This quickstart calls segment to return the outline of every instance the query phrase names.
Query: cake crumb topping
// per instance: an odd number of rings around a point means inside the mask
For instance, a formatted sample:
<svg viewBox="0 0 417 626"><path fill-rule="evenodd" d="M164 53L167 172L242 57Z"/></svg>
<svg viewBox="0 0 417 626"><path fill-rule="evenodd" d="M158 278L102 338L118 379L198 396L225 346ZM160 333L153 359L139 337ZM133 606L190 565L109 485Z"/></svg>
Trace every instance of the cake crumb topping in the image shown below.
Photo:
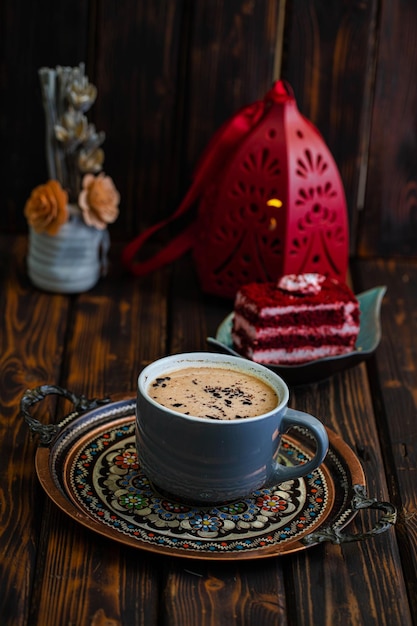
<svg viewBox="0 0 417 626"><path fill-rule="evenodd" d="M326 278L325 276L317 273L306 273L302 274L289 274L281 277L276 285L281 290L302 295L318 294L321 290L321 286Z"/></svg>

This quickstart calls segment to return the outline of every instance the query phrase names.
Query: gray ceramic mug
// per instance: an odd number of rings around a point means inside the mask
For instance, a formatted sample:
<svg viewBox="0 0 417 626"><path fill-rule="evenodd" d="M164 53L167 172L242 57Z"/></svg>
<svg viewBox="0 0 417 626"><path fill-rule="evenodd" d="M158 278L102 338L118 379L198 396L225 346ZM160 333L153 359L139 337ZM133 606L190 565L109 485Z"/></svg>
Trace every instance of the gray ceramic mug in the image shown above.
<svg viewBox="0 0 417 626"><path fill-rule="evenodd" d="M147 476L156 489L177 499L204 504L224 502L242 498L263 487L271 487L288 480L299 478L311 472L321 464L328 450L328 437L325 428L318 419L308 414L288 408L289 390L284 380L266 367L243 358L220 354L202 352L174 355L162 358L145 367L138 379L136 427L136 442L139 460ZM150 383L180 368L218 367L235 370L259 378L275 391L279 400L277 407L262 415L224 421L179 413L156 402L149 394ZM316 443L316 454L302 465L284 466L276 460L282 434L294 426L300 426L309 430Z"/></svg>

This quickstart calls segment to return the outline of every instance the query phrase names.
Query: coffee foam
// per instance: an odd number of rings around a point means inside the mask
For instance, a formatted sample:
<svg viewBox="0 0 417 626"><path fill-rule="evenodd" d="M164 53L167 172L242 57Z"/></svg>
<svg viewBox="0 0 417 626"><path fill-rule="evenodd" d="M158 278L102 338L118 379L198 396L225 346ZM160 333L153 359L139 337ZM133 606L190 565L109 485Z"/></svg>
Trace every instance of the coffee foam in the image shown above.
<svg viewBox="0 0 417 626"><path fill-rule="evenodd" d="M202 366L178 369L160 375L152 380L147 387L147 392L154 401L176 412L195 417L206 418L217 420L234 420L262 415L269 412L278 406L279 398L272 387L258 377L235 369L214 366L206 367Z"/></svg>

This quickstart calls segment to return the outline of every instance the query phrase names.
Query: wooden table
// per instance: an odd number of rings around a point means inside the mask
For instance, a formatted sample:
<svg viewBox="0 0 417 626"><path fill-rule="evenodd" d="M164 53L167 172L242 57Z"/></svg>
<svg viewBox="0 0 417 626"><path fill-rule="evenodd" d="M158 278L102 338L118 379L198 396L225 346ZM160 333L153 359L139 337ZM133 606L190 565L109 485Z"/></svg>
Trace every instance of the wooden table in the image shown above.
<svg viewBox="0 0 417 626"><path fill-rule="evenodd" d="M143 279L125 276L118 266L120 248L113 244L111 273L88 293L73 296L47 294L32 287L25 272L26 237L1 237L1 368L0 459L1 571L0 622L2 626L146 626L315 625L368 625L408 626L416 623L417 607L416 483L417 431L417 321L417 262L383 259L352 261L351 270L355 293L379 285L388 286L381 310L383 335L376 353L369 360L324 381L292 388L290 406L316 414L351 447L364 469L369 496L395 504L399 511L396 525L380 535L363 541L340 545L327 542L280 557L227 561L174 558L130 547L97 534L61 511L42 489L33 464L38 445L18 411L23 392L43 384L55 384L88 397L134 397L138 373L149 362L168 353L208 349L206 339L230 310L230 303L200 293L189 258ZM53 400L36 413L42 421L59 421L68 410L64 401ZM378 514L368 509L358 514L348 528L351 533L371 528Z"/></svg>

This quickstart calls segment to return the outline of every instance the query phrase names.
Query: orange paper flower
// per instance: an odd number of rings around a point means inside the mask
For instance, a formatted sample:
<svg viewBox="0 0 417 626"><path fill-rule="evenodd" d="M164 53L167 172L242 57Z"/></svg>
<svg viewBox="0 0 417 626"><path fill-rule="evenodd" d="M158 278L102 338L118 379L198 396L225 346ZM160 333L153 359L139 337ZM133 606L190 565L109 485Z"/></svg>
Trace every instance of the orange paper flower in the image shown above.
<svg viewBox="0 0 417 626"><path fill-rule="evenodd" d="M59 182L55 180L49 180L48 182L33 189L31 194L24 207L24 214L29 224L36 232L41 233L45 232L50 235L56 235L60 228L68 220L68 211L67 206L68 200L68 196L67 192L63 190Z"/></svg>
<svg viewBox="0 0 417 626"><path fill-rule="evenodd" d="M79 195L78 204L82 212L85 223L98 229L102 230L106 228L107 224L112 223L117 219L119 212L118 205L120 200L120 196L111 178L101 173L97 176L90 174L86 174L83 179L82 184L82 189Z"/></svg>

